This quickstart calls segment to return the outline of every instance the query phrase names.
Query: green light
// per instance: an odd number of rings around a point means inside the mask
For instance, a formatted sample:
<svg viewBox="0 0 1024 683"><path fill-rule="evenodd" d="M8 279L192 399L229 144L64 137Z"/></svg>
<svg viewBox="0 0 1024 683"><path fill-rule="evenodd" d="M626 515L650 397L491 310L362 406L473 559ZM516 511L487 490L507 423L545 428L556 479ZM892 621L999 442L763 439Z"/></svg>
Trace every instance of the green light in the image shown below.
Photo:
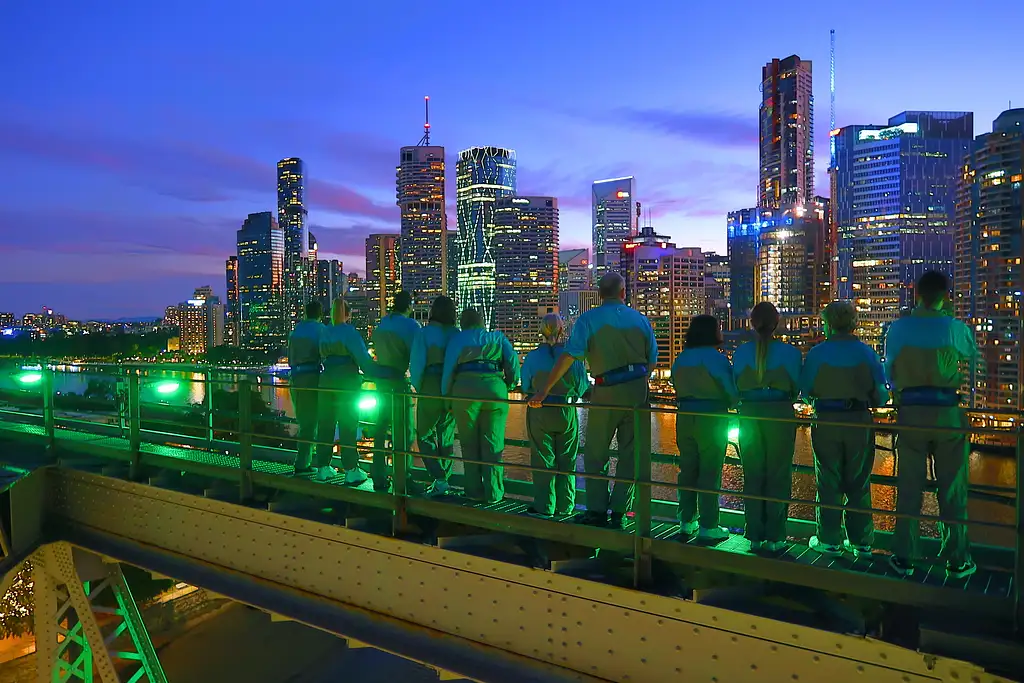
<svg viewBox="0 0 1024 683"><path fill-rule="evenodd" d="M42 373L36 372L30 372L22 374L17 378L19 382L26 385L39 383L43 378Z"/></svg>
<svg viewBox="0 0 1024 683"><path fill-rule="evenodd" d="M737 442L739 435L739 427L731 427L728 431L727 438L729 442Z"/></svg>
<svg viewBox="0 0 1024 683"><path fill-rule="evenodd" d="M179 382L173 381L165 381L167 382L162 382L156 385L156 389L157 393L165 395L173 393L180 388Z"/></svg>
<svg viewBox="0 0 1024 683"><path fill-rule="evenodd" d="M368 411L376 408L377 404L377 400L375 396L369 395L361 398L358 403L358 407L360 411Z"/></svg>

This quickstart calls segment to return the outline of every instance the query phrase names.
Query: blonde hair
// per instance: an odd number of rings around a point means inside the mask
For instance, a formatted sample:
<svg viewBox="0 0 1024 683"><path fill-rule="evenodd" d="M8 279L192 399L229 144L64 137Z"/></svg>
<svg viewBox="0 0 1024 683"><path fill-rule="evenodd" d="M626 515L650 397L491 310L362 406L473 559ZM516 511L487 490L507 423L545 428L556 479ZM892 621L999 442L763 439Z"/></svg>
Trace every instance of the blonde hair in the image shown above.
<svg viewBox="0 0 1024 683"><path fill-rule="evenodd" d="M332 324L339 325L347 322L348 312L348 308L346 302L342 297L338 297L332 302L331 319Z"/></svg>
<svg viewBox="0 0 1024 683"><path fill-rule="evenodd" d="M767 369L767 361L768 349L780 320L777 308L771 302L763 301L754 306L750 315L751 326L756 333L755 366L758 382L762 382Z"/></svg>
<svg viewBox="0 0 1024 683"><path fill-rule="evenodd" d="M542 317L540 332L541 336L550 344L549 350L553 356L555 351L551 347L557 344L561 340L565 333L565 324L563 319L558 313L549 313Z"/></svg>

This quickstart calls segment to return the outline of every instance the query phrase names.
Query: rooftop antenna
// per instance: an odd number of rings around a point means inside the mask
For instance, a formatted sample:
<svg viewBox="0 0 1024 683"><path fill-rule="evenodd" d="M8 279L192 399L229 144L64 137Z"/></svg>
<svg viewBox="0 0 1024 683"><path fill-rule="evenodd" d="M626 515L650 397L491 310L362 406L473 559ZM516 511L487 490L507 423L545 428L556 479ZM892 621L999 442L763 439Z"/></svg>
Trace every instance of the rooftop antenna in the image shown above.
<svg viewBox="0 0 1024 683"><path fill-rule="evenodd" d="M835 137L832 133L836 129L835 108L835 30L831 28L830 33L830 122L829 135L830 157L830 167L834 168L836 164L836 148Z"/></svg>
<svg viewBox="0 0 1024 683"><path fill-rule="evenodd" d="M424 133L419 143L420 146L425 146L430 144L429 135L430 135L429 112L429 96L424 96Z"/></svg>

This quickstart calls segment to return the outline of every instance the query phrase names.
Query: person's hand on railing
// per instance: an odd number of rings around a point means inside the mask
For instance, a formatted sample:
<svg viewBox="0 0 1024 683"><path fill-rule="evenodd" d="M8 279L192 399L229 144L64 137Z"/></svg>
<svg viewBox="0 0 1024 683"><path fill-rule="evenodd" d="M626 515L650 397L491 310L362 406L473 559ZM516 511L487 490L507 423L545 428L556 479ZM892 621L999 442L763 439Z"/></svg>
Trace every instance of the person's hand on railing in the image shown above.
<svg viewBox="0 0 1024 683"><path fill-rule="evenodd" d="M543 405L543 401L547 398L548 392L543 390L536 393L529 398L528 403L529 407L534 408L539 408Z"/></svg>

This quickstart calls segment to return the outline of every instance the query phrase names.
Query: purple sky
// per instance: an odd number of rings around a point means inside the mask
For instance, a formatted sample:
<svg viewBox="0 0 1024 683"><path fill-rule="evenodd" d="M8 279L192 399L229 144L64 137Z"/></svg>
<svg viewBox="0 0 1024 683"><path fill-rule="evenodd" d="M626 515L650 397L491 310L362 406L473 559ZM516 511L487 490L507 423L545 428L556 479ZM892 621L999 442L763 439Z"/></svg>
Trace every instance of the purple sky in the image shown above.
<svg viewBox="0 0 1024 683"><path fill-rule="evenodd" d="M520 193L555 195L561 200L562 247L590 245L590 181L611 176L636 174L639 198L652 212L654 225L681 245L724 249L725 212L754 204L759 69L766 60L795 53L815 62L818 188L827 194L828 29L838 29L837 124L881 122L905 109L971 110L982 133L1009 101L1024 102L1018 41L1024 5L1009 2L993 23L958 0L910 0L874 9L849 3L790 2L786 20L760 2L703 3L535 2L482 3L478 0L288 3L257 0L174 3L110 0L100 3L35 0L1 3L0 62L6 66L0 94L0 206L4 222L0 253L0 311L34 311L44 304L79 318L156 314L205 283L224 289L223 261L234 249L234 233L247 213L275 209L274 163L283 156L301 156L307 162L310 223L325 253L344 260L347 270L363 268L363 236L370 231L398 231L393 172L400 145L415 144L421 135L422 95L431 95L432 142L447 146L450 157L467 146L494 144L518 150Z"/></svg>

